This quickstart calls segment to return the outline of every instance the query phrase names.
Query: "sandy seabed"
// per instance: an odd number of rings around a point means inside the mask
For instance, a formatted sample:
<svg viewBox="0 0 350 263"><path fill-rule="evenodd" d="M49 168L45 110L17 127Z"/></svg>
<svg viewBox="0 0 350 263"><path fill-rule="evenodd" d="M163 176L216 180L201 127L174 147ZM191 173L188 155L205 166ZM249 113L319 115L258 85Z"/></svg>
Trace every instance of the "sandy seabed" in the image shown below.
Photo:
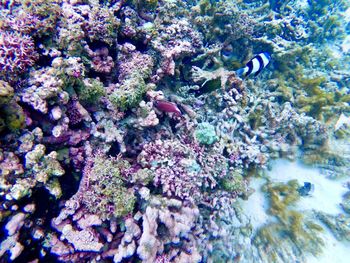
<svg viewBox="0 0 350 263"><path fill-rule="evenodd" d="M334 215L338 214L342 211L340 205L343 195L347 190L345 183L348 179L334 180L329 179L320 173L319 169L306 166L299 162L291 162L287 160L280 159L275 161L271 164L272 169L267 173L267 177L273 182L287 182L296 178L301 186L305 182L310 182L315 185L314 190L310 196L303 197L298 201L296 209L302 211L314 210L323 212ZM264 178L256 178L251 183L251 187L256 190L247 201L242 201L242 207L245 214L250 218L253 229L257 229L265 224L274 220L273 217L267 214L268 200L261 188L267 180ZM309 263L328 263L332 262L343 263L349 262L350 242L339 242L326 227L321 237L324 239L325 246L322 254L317 257L310 255L307 261Z"/></svg>

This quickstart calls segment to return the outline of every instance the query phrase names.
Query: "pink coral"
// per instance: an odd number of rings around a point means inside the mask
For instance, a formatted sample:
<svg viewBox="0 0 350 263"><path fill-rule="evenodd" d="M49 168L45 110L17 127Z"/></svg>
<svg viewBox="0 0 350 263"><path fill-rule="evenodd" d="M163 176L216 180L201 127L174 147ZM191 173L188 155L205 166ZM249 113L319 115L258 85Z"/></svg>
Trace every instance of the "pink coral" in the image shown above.
<svg viewBox="0 0 350 263"><path fill-rule="evenodd" d="M9 32L0 30L0 72L15 73L20 73L25 71L28 67L33 65L38 56L35 50L34 43L31 37L20 33L14 32Z"/></svg>
<svg viewBox="0 0 350 263"><path fill-rule="evenodd" d="M155 175L153 182L155 186L161 186L164 194L170 197L176 196L184 200L197 202L204 198L206 191L202 191L207 188L213 189L218 185L217 180L226 177L228 172L228 164L226 158L219 153L219 151L214 149L210 152L206 152L197 144L190 142L186 142L183 140L158 140L144 145L142 150L137 159L139 164L154 171Z"/></svg>
<svg viewBox="0 0 350 263"><path fill-rule="evenodd" d="M129 43L126 43L118 48L122 51L121 52L118 57L118 69L119 75L118 80L121 82L130 77L133 73L137 72L141 74L141 76L145 79L151 75L154 64L153 58L149 55L140 53L142 52L137 51L135 46Z"/></svg>
<svg viewBox="0 0 350 263"><path fill-rule="evenodd" d="M0 151L0 166L1 174L4 176L11 174L15 174L16 175L21 174L24 172L23 167L18 157L12 152L4 152Z"/></svg>
<svg viewBox="0 0 350 263"><path fill-rule="evenodd" d="M92 59L92 68L97 72L102 73L106 73L106 74L111 72L114 66L114 62L112 57L110 55L109 57L109 52L108 48L104 47L100 49L93 51L87 46L85 46L85 50L87 51L89 55Z"/></svg>
<svg viewBox="0 0 350 263"><path fill-rule="evenodd" d="M40 19L36 16L32 14L25 12L20 12L14 16L11 16L5 20L5 24L7 23L12 30L17 31L24 33L29 34L34 30L38 29L40 27L41 23Z"/></svg>
<svg viewBox="0 0 350 263"><path fill-rule="evenodd" d="M154 142L144 145L143 150L138 157L138 162L145 167L155 170L155 174L154 185L162 187L164 193L169 196L176 196L186 200L192 200L200 197L200 188L202 175L200 169L201 169L197 161L197 153L187 145L180 143L182 142L169 140L163 141L158 140Z"/></svg>

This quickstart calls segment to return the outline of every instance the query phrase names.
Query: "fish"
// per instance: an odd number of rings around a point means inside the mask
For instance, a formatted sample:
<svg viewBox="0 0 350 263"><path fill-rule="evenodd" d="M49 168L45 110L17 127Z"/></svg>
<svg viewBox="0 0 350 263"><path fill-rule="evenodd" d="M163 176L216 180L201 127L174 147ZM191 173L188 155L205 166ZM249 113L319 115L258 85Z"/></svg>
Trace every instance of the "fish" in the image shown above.
<svg viewBox="0 0 350 263"><path fill-rule="evenodd" d="M155 100L153 103L156 108L161 111L169 113L173 113L177 116L182 116L182 113L176 104L172 102L163 100Z"/></svg>
<svg viewBox="0 0 350 263"><path fill-rule="evenodd" d="M303 186L298 189L298 191L301 196L306 196L313 192L314 190L314 184L313 184L309 182L304 182L304 186Z"/></svg>
<svg viewBox="0 0 350 263"><path fill-rule="evenodd" d="M267 52L262 52L251 59L245 66L246 67L241 68L236 71L236 74L241 77L247 77L253 74L256 76L269 64L271 57L271 55Z"/></svg>

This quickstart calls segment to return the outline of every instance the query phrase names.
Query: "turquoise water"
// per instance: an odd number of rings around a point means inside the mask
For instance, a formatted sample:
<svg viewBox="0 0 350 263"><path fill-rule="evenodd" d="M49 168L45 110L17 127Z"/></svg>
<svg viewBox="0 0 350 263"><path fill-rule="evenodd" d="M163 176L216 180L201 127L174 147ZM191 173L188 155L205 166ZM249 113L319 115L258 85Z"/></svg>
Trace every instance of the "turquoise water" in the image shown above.
<svg viewBox="0 0 350 263"><path fill-rule="evenodd" d="M349 139L350 117L350 3L346 1L313 0L263 1L98 0L3 0L0 6L0 262L300 262L347 262L350 237L350 188L349 179L350 143Z"/></svg>

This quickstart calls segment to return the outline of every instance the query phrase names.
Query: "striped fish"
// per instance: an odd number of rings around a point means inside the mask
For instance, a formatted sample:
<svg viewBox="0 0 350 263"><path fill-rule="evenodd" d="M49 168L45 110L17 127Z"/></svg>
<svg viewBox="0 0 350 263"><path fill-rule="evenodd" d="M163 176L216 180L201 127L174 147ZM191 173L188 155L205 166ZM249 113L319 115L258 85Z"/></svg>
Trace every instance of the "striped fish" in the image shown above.
<svg viewBox="0 0 350 263"><path fill-rule="evenodd" d="M271 57L269 53L265 52L264 52L257 55L248 62L245 67L241 68L236 71L236 74L241 77L246 77L252 74L256 74L253 76L257 76L261 71L264 68L269 64Z"/></svg>

